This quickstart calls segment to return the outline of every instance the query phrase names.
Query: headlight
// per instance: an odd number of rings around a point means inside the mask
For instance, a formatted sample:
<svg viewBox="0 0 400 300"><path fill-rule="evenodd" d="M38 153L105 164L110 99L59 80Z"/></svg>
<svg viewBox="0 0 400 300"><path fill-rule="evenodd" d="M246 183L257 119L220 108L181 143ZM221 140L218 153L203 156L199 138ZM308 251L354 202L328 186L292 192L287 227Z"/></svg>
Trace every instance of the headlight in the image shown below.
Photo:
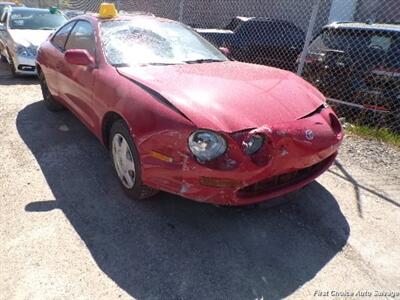
<svg viewBox="0 0 400 300"><path fill-rule="evenodd" d="M30 58L33 57L33 58L36 57L37 49L37 48L32 46L30 47L25 47L21 45L17 45L16 47L16 51L17 55Z"/></svg>
<svg viewBox="0 0 400 300"><path fill-rule="evenodd" d="M192 134L189 138L189 147L192 153L201 161L209 161L214 159L220 156L226 151L227 147L225 139L220 135L210 131L198 130Z"/></svg>
<svg viewBox="0 0 400 300"><path fill-rule="evenodd" d="M264 137L264 136L257 134L255 134L251 136L250 139L243 141L243 144L244 150L247 155L251 155L256 153L259 149L260 150L264 143L265 138Z"/></svg>

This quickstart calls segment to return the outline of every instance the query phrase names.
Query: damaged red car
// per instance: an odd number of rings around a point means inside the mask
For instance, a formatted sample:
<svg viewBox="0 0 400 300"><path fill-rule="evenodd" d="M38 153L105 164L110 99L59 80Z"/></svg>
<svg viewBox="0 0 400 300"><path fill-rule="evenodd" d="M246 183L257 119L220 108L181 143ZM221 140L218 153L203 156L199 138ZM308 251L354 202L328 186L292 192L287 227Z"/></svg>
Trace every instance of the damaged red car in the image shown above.
<svg viewBox="0 0 400 300"><path fill-rule="evenodd" d="M248 205L268 200L302 188L324 172L333 163L343 136L341 124L321 93L305 81L292 73L274 68L231 61L221 52L188 27L180 23L147 15L106 16L96 15L79 16L63 26L39 48L37 66L45 104L51 110L69 109L108 147L122 188L134 199L146 198L161 190L198 201L223 205Z"/></svg>

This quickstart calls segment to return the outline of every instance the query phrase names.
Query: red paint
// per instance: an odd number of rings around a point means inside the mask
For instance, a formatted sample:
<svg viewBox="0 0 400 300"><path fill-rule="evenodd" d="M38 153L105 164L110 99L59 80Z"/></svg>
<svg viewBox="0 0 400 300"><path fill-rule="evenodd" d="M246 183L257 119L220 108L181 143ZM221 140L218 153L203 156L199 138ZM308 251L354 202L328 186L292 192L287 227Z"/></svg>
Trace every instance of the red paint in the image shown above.
<svg viewBox="0 0 400 300"><path fill-rule="evenodd" d="M103 129L106 116L111 112L119 114L129 126L140 154L143 181L146 185L198 201L218 204L243 205L264 201L298 189L312 181L331 165L343 138L342 130L331 108L322 108L325 99L322 94L304 80L289 72L267 67L233 62L164 66L153 66L116 69L107 63L102 51L98 29L98 19L93 16L78 17L90 21L96 31L96 57L94 66L75 65L68 63L64 55L48 41L41 46L38 58L38 64L45 75L52 94L65 105L104 143ZM213 130L222 134L229 145L227 152L216 160L203 165L196 161L187 146L189 135L198 128ZM265 134L267 140L262 149L252 156L246 156L241 143L252 132ZM276 188L270 188L264 193L244 196L244 188L260 182L267 182L271 178L277 181ZM307 176L298 181L289 179L303 169ZM158 159L154 152L173 160ZM307 169L316 164L316 168ZM214 183L222 187L213 187Z"/></svg>

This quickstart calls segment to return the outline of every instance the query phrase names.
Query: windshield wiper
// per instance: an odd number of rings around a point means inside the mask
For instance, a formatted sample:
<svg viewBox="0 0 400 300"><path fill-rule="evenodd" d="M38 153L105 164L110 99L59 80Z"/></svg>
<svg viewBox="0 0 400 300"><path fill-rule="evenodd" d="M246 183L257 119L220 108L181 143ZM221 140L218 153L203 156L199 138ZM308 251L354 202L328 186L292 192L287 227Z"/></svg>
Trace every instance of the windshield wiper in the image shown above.
<svg viewBox="0 0 400 300"><path fill-rule="evenodd" d="M155 62L153 63L147 63L143 64L144 66L148 65L153 66L157 66L172 65L177 65L181 63L165 63L159 62Z"/></svg>
<svg viewBox="0 0 400 300"><path fill-rule="evenodd" d="M182 63L168 63L157 62L153 63L146 63L134 65L132 66L138 66L142 67L147 66L162 66L175 65L179 65ZM119 68L126 67L130 67L133 65L125 63L120 63L118 64L112 64L113 67Z"/></svg>
<svg viewBox="0 0 400 300"><path fill-rule="evenodd" d="M54 28L50 27L43 27L39 28L39 30L54 30Z"/></svg>
<svg viewBox="0 0 400 300"><path fill-rule="evenodd" d="M130 65L125 63L120 63L116 64L112 64L113 67L118 68L126 67L130 67Z"/></svg>
<svg viewBox="0 0 400 300"><path fill-rule="evenodd" d="M198 60L193 60L185 61L185 63L190 64L194 64L207 63L218 62L222 62L225 60L213 59L196 59Z"/></svg>

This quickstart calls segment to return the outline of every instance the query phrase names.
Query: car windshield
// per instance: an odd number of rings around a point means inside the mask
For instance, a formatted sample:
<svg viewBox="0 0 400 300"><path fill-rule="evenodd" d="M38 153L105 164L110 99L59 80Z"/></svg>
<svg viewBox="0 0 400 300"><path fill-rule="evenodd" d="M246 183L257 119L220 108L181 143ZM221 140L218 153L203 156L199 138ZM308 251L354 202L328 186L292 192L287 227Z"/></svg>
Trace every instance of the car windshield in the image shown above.
<svg viewBox="0 0 400 300"><path fill-rule="evenodd" d="M67 20L63 15L56 13L53 14L49 11L37 10L39 11L31 10L16 11L16 10L11 13L9 24L10 29L19 29L42 30L53 30L59 27L64 24Z"/></svg>
<svg viewBox="0 0 400 300"><path fill-rule="evenodd" d="M328 49L345 51L353 49L362 48L378 48L386 52L390 47L392 42L392 35L379 32L359 30L325 30L322 34L317 37L312 44L311 47L320 50L324 50Z"/></svg>
<svg viewBox="0 0 400 300"><path fill-rule="evenodd" d="M345 31L326 30L314 40L311 46L311 52L314 52L328 50L336 50L347 51L351 49L356 49L366 47L368 42L368 36L359 32Z"/></svg>
<svg viewBox="0 0 400 300"><path fill-rule="evenodd" d="M106 21L102 22L101 29L102 42L105 54L110 64L117 66L167 65L172 64L197 63L224 61L228 60L221 52L188 27L180 23L164 20L140 18L131 20Z"/></svg>

